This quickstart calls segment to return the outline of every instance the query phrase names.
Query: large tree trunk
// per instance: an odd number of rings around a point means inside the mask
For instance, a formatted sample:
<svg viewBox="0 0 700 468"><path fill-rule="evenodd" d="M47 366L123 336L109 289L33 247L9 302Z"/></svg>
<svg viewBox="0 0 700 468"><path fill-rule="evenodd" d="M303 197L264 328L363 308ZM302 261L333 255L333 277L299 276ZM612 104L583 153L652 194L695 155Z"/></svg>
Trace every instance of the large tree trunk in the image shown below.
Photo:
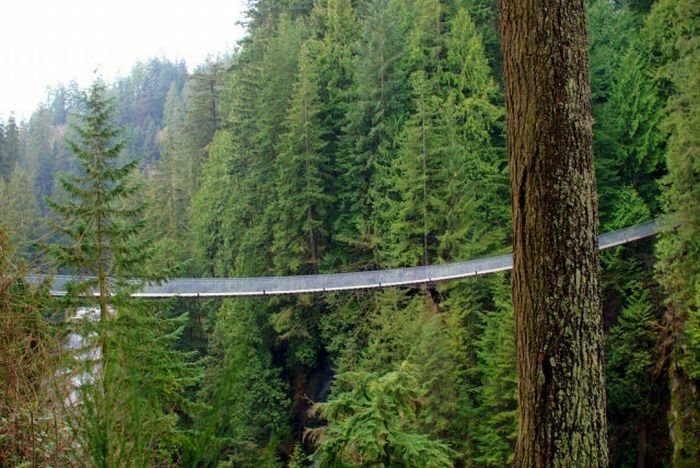
<svg viewBox="0 0 700 468"><path fill-rule="evenodd" d="M592 124L584 0L501 0L501 23L505 78L514 238L513 298L516 321L516 338L519 379L519 428L514 465L521 467L543 466L594 467L607 465L602 317L600 302L596 189L592 149Z"/></svg>

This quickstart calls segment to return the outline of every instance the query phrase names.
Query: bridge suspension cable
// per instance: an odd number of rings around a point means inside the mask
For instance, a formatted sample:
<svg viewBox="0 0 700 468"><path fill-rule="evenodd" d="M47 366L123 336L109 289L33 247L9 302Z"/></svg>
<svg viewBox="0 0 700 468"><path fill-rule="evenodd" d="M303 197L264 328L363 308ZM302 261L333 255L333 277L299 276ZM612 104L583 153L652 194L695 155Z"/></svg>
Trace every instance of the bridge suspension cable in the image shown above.
<svg viewBox="0 0 700 468"><path fill-rule="evenodd" d="M503 255L452 263L416 267L344 273L286 276L222 278L174 278L159 284L148 284L140 291L133 294L134 297L155 298L183 297L188 298L233 297L317 293L403 286L413 286L483 275L512 269L512 254ZM599 237L599 249L606 249L653 236L659 231L659 224L655 220L604 234ZM51 289L51 296L62 296L66 294L68 282L77 278L67 275L55 275ZM30 281L40 281L43 277L38 275L30 276Z"/></svg>

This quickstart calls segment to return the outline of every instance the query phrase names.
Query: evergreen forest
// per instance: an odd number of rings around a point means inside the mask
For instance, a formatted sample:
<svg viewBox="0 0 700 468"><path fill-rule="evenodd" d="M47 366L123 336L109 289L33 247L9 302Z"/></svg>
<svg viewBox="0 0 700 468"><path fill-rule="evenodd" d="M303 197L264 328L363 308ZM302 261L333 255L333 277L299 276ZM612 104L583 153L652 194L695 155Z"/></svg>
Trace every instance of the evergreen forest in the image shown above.
<svg viewBox="0 0 700 468"><path fill-rule="evenodd" d="M250 0L246 17L247 35L232 52L193 69L160 57L136 64L127 76L83 89L76 84L58 85L25 122L10 115L0 119L0 466L314 466L499 467L512 465L518 429L518 384L509 272L407 288L227 299L136 300L128 297L142 282L177 277L234 277L320 274L439 264L509 253L513 247L498 0ZM700 0L586 0L600 230L601 234L657 218L663 227L658 236L601 253L609 462L620 467L700 466ZM82 275L64 298L48 297L51 273ZM33 272L50 275L45 283L26 279ZM92 302L83 293L91 290L100 292Z"/></svg>

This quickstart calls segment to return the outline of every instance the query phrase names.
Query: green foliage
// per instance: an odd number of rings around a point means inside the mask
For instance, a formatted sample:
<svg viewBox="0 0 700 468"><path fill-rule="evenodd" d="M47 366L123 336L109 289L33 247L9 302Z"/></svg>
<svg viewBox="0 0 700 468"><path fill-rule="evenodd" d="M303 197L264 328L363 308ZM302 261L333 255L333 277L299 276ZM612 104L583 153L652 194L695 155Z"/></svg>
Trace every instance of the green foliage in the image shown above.
<svg viewBox="0 0 700 468"><path fill-rule="evenodd" d="M268 272L272 262L268 253L272 240L271 217L275 217L272 207L275 199L277 177L274 169L280 137L285 131L285 116L298 66L299 50L304 32L303 24L284 17L280 21L279 28L272 38L256 34L247 54L240 55L230 79L232 101L226 127L217 133L209 149L209 159L204 169L201 189L196 193L192 211L194 235L199 257L217 274L253 275ZM271 80L261 80L262 76L270 76Z"/></svg>
<svg viewBox="0 0 700 468"><path fill-rule="evenodd" d="M225 274L228 268L227 263L231 261L231 256L225 257L226 251L223 247L225 242L222 236L221 224L226 220L225 211L229 191L234 184L228 166L232 144L230 134L222 132L215 137L210 146L209 157L205 164L200 188L192 202L191 230L195 240L195 247L198 258L209 266L209 270L221 275Z"/></svg>
<svg viewBox="0 0 700 468"><path fill-rule="evenodd" d="M465 400L466 388L464 377L469 366L466 357L467 351L471 344L464 341L463 315L455 309L435 315L427 313L422 320L415 320L421 327L419 336L411 340L415 344L408 357L410 361L416 363L417 376L425 393L425 406L420 416L422 429L429 431L430 436L447 444L452 450L452 461L463 461L465 457L465 434L468 423ZM424 308L435 310L436 306L431 299L424 298Z"/></svg>
<svg viewBox="0 0 700 468"><path fill-rule="evenodd" d="M424 72L420 71L414 73L411 77L415 98L415 111L407 122L400 140L401 152L392 162L393 183L391 189L397 200L390 204L388 218L394 220L387 235L386 249L391 249L391 254L387 255L390 260L382 262L390 267L413 265L428 265L433 256L434 244L435 218L442 214L435 210L432 191L437 185L434 180L440 163L438 152L441 148L443 139L438 132L436 120L440 106L440 99L432 95L431 83Z"/></svg>
<svg viewBox="0 0 700 468"><path fill-rule="evenodd" d="M110 101L106 96L106 86L97 80L91 88L86 100L86 113L81 116L82 125L74 128L80 141L68 141L69 145L81 164L84 174L77 176L67 176L61 179L62 187L72 199L63 205L47 199L48 205L65 221L56 227L73 242L49 246L59 265L72 267L76 272L89 272L99 274L103 276L124 276L142 263L146 254L146 246L135 245L136 234L143 224L139 219L142 212L142 206L131 206L123 202L135 194L136 188L130 181L129 176L136 169L137 161L121 164L117 162L124 147L123 140L117 140L119 131L112 122L113 113ZM108 239L111 256L107 257L103 242Z"/></svg>
<svg viewBox="0 0 700 468"><path fill-rule="evenodd" d="M660 340L658 312L654 310L649 291L640 283L629 282L631 291L625 294L627 299L615 323L609 331L606 346L606 377L610 446L618 465L631 466L641 459L659 459L665 444L659 441L655 452L648 453L646 445L649 432L653 431L655 420L658 416L660 401L663 390L659 364L660 360L658 344Z"/></svg>
<svg viewBox="0 0 700 468"><path fill-rule="evenodd" d="M659 89L653 66L654 54L641 30L642 22L639 15L627 8L622 8L609 2L595 0L589 7L593 105L593 112L596 119L594 146L596 158L601 218L604 225L610 222L619 222L615 215L619 213L619 205L627 202L616 198L622 193L625 197L630 192L617 190L622 186L635 190L653 214L658 211L658 194L657 179L663 173L665 134L660 125L663 114L664 99ZM616 56L620 59L611 63L609 56Z"/></svg>
<svg viewBox="0 0 700 468"><path fill-rule="evenodd" d="M666 218L667 229L658 244L659 266L659 278L669 295L669 325L674 343L670 368L671 384L671 401L670 424L674 447L673 463L679 466L692 466L700 457L700 446L698 436L700 432L700 408L697 398L700 356L697 325L700 308L698 291L700 283L700 237L699 233L700 219L700 166L698 128L700 117L697 77L700 72L700 42L698 38L698 25L700 21L700 3L694 0L687 0L678 2L660 1L651 11L647 25L654 48L660 52L660 73L671 85L672 93L668 101L668 115L663 124L669 135L667 155L668 174L663 181L662 202Z"/></svg>
<svg viewBox="0 0 700 468"><path fill-rule="evenodd" d="M351 1L347 0L330 0L326 2L318 2L312 13L312 19L319 32L318 39L310 41L307 47L312 59L309 64L314 81L319 132L323 142L322 157L326 164L327 177L326 190L334 195L331 207L344 203L348 188L343 185L346 181L338 163L347 157L355 142L346 137L350 121L348 112L352 105L353 91L353 80L355 73L355 50L361 26ZM339 263L347 263L350 259L344 241L338 236L328 236L329 243L335 244L324 251L320 269L333 268ZM337 227L346 222L345 215L338 212L326 217L326 223L334 223ZM327 226L330 231L336 226Z"/></svg>
<svg viewBox="0 0 700 468"><path fill-rule="evenodd" d="M658 55L650 44L648 30L639 8L632 8L625 2L592 1L588 6L593 111L596 120L594 146L596 157L601 227L603 232L651 219L658 213L659 176L664 172L666 133L661 124L664 114L665 93L660 83L655 63ZM662 327L663 311L655 296L655 284L649 272L652 260L649 246L643 244L613 249L602 254L605 317L610 326L606 351L608 386L608 417L610 457L613 464L624 466L667 459L669 443L666 426L659 416L663 414L666 382L662 372L664 337L658 332Z"/></svg>
<svg viewBox="0 0 700 468"><path fill-rule="evenodd" d="M387 217L390 221L385 260L387 266L426 264L492 252L503 243L502 231L492 226L506 223L507 216L503 207L505 180L503 154L495 147L491 132L497 129L502 112L490 102L496 91L479 36L468 13L461 8L451 23L452 28L446 36L447 59L444 70L431 72L417 71L410 76L414 94L413 113L406 123L400 136L399 157L393 160L389 179L391 190ZM447 92L442 91L441 83L450 84ZM464 242L465 237L473 242Z"/></svg>
<svg viewBox="0 0 700 468"><path fill-rule="evenodd" d="M58 374L61 364L61 329L46 318L49 302L47 284L31 285L24 278L24 267L16 261L8 234L0 225L0 466L56 466L69 464L68 451L71 443L66 424L67 415L63 407L63 400L66 396L64 379Z"/></svg>
<svg viewBox="0 0 700 468"><path fill-rule="evenodd" d="M196 385L200 377L200 367L191 354L185 354L175 349L187 317L168 318L151 303L130 301L115 301L116 314L109 326L109 335L102 344L99 362L87 362L83 372L92 376L78 388L76 406L80 411L72 422L72 431L79 448L75 454L77 462L87 462L100 466L150 466L167 463L180 457L180 453L188 445L189 433L182 425L181 417L191 412L191 404L186 398L188 388ZM96 327L84 322L80 333L88 333ZM80 370L79 361L74 366Z"/></svg>
<svg viewBox="0 0 700 468"><path fill-rule="evenodd" d="M663 163L663 145L665 138L659 127L662 114L662 102L657 96L648 65L633 45L624 54L613 78L614 82L609 99L602 108L597 137L600 173L601 209L606 215L612 212L610 206L614 206L618 187L623 184L632 184L652 210L656 210L656 198L658 193L656 181Z"/></svg>
<svg viewBox="0 0 700 468"><path fill-rule="evenodd" d="M403 13L402 20L408 25L407 44L407 68L411 71L423 71L431 78L440 71L441 63L440 59L444 48L444 29L443 6L440 0L418 0L413 2L406 2Z"/></svg>
<svg viewBox="0 0 700 468"><path fill-rule="evenodd" d="M510 216L508 200L509 194L506 172L506 159L503 141L503 109L499 99L499 91L489 68L482 41L468 12L460 8L452 21L447 44L447 66L444 77L448 86L447 97L442 114L446 127L450 129L445 138L454 145L444 158L443 174L439 184L442 190L436 198L442 200L448 206L444 217L448 222L442 230L441 256L444 260L466 258L496 251L505 243L504 231L509 230ZM459 242L460 235L469 240Z"/></svg>
<svg viewBox="0 0 700 468"><path fill-rule="evenodd" d="M515 355L515 327L510 292L506 283L500 283L494 293L496 310L483 312L482 329L476 341L477 365L475 369L480 375L480 385L472 390L477 404L471 415L474 437L475 462L484 466L503 466L512 464L517 433L517 377Z"/></svg>
<svg viewBox="0 0 700 468"><path fill-rule="evenodd" d="M286 131L282 138L277 163L276 203L271 208L275 213L276 220L273 225L274 237L272 252L277 272L281 274L318 273L319 260L325 249L329 232L327 224L328 210L333 201L330 191L329 161L325 159L322 129L319 119L318 99L316 89L316 78L310 69L310 52L305 46L301 52L298 78L287 114Z"/></svg>
<svg viewBox="0 0 700 468"><path fill-rule="evenodd" d="M469 13L477 27L481 36L483 37L484 47L490 66L494 71L495 78L500 81L502 76L502 63L500 45L500 37L498 11L498 2L495 0L465 0L462 4Z"/></svg>
<svg viewBox="0 0 700 468"><path fill-rule="evenodd" d="M382 375L365 372L357 372L342 374L335 377L352 388L349 392L344 393L326 403L320 403L315 406L315 411L328 421L329 425L322 429L317 429L309 434L321 445L312 457L320 466L367 465L392 466L424 466L429 467L452 466L450 449L443 443L432 439L420 430L418 420L424 396L412 365L404 361L394 370Z"/></svg>
<svg viewBox="0 0 700 468"><path fill-rule="evenodd" d="M10 115L6 124L3 124L0 120L0 178L8 179L20 157L20 131L14 116Z"/></svg>
<svg viewBox="0 0 700 468"><path fill-rule="evenodd" d="M216 130L220 127L225 116L223 101L223 90L227 65L225 61L210 61L193 72L188 79L183 90L184 99L186 103L183 130L186 135L188 150L192 158L199 159L205 151L206 146L211 140Z"/></svg>
<svg viewBox="0 0 700 468"><path fill-rule="evenodd" d="M155 241L151 262L155 270L173 273L182 271L184 263L192 257L192 243L188 241L189 210L195 186L194 159L183 149L184 109L184 102L174 82L168 90L164 111L164 128L159 132L162 148L160 160L155 164L153 172L148 181L146 196L149 201L146 213L147 223L146 235Z"/></svg>
<svg viewBox="0 0 700 468"><path fill-rule="evenodd" d="M208 408L196 417L195 426L202 436L198 456L203 463L212 463L218 459L229 460L235 465L261 464L261 458L268 457L268 448L276 449L276 442L284 436L287 429L285 409L288 402L279 370L272 362L273 357L269 350L271 333L264 316L264 302L257 300L224 301L218 314L210 345L211 360L207 370L201 395Z"/></svg>
<svg viewBox="0 0 700 468"><path fill-rule="evenodd" d="M303 468L307 466L307 458L304 454L300 444L296 444L293 449L292 456L288 464L288 468Z"/></svg>
<svg viewBox="0 0 700 468"><path fill-rule="evenodd" d="M620 56L628 49L635 36L635 28L639 28L640 19L626 8L622 8L614 2L594 0L587 3L587 18L590 55L592 102L593 114L598 118L600 111L600 107L608 101L614 85L614 76L618 69L618 64L609 60L610 56Z"/></svg>
<svg viewBox="0 0 700 468"><path fill-rule="evenodd" d="M79 302L90 304L94 302L77 296L95 288L98 292L97 305L84 317L80 332L89 344L80 351L94 357L80 359L78 355L72 365L83 382L77 386L72 404L75 408L71 423L76 461L98 466L143 465L162 464L173 458L185 436L178 419L189 410L183 396L185 389L197 381L197 366L191 362L189 356L173 349L182 330L183 318L166 320L153 305L140 304L127 297L134 287L126 282L143 267L149 250L140 239L142 206L131 201L137 188L129 182L136 163L118 164L124 145L118 129L113 124L113 111L103 83L97 80L91 87L85 101L85 113L80 116L82 125L74 127L79 140L68 142L81 164L82 174L62 179L62 185L71 198L65 203L47 202L64 220L58 226L68 242L49 246L59 266L71 268L75 274L94 275L94 279L76 283L60 306L70 315L76 311L70 307ZM107 285L108 276L117 283Z"/></svg>
<svg viewBox="0 0 700 468"><path fill-rule="evenodd" d="M608 347L615 352L610 354L607 365L609 397L611 401L620 406L619 410L623 412L629 410L630 405L636 405L649 390L643 386L629 386L628 381L641 382L648 378L648 371L655 362L653 351L655 341L655 319L647 291L640 286L633 293L629 304L622 309L617 322L610 330L608 340Z"/></svg>
<svg viewBox="0 0 700 468"><path fill-rule="evenodd" d="M139 62L134 65L128 75L119 79L110 87L109 94L115 98L115 121L122 126L121 131L126 140L124 150L132 157L137 157L147 163L153 163L159 159L161 152L159 141L159 130L164 126L164 103L171 84L181 91L185 82L187 71L183 61L175 63L165 59L154 58L144 62ZM71 83L68 88L61 86L53 91L49 111L53 128L59 130L71 121L71 114L80 108L80 94L75 83Z"/></svg>
<svg viewBox="0 0 700 468"><path fill-rule="evenodd" d="M402 63L405 56L404 31L399 20L400 16L399 4L392 0L377 0L368 4L361 38L357 47L353 77L355 82L351 92L351 103L348 109L346 133L346 150L338 158L338 170L340 175L337 193L341 209L334 226L337 240L346 245L352 254L353 262L361 268L376 262L374 255L388 223L380 218L386 214L388 184L387 175L395 149L409 94L406 79L408 73Z"/></svg>
<svg viewBox="0 0 700 468"><path fill-rule="evenodd" d="M462 315L457 313L438 313L439 307L426 291L412 296L400 291L387 290L377 294L370 301L363 298L355 305L348 305L342 318L352 323L348 338L338 342L343 344L338 362L340 366L339 373L368 373L375 376L383 375L394 370L402 362L410 362L424 398L418 420L420 429L435 440L440 440L455 449L463 447L467 421L464 406L465 384L464 377L468 364L464 359L465 349L469 345L463 341ZM335 380L331 394L338 399L348 398L346 394L353 390L341 380ZM324 317L323 324L348 327L348 322L339 322L340 318ZM349 334L336 330L338 337Z"/></svg>
<svg viewBox="0 0 700 468"><path fill-rule="evenodd" d="M26 128L24 151L21 164L31 173L37 198L42 214L46 214L47 208L42 197L60 195L54 191L59 192L56 181L56 172L75 174L72 154L63 140L64 136L67 131L65 122L59 126L52 125L54 117L49 109L44 107L39 109L33 113Z"/></svg>
<svg viewBox="0 0 700 468"><path fill-rule="evenodd" d="M0 179L0 210L2 214L0 225L9 233L13 244L17 246L21 251L26 252L29 244L36 240L40 231L39 220L39 211L34 193L34 187L29 173L19 165L16 164L7 181Z"/></svg>
<svg viewBox="0 0 700 468"><path fill-rule="evenodd" d="M96 219L108 219L104 273L122 279L152 275L250 276L313 273L448 262L505 252L511 234L496 1L376 0L259 0L248 5L248 35L231 57L208 62L186 78L183 65L157 59L138 65L111 90L124 131L107 126L99 142L111 162L108 168L92 164L90 145L65 145L64 136L80 143L88 134L66 128L89 109L77 99L77 84L57 88L25 125L8 121L0 133L0 219L21 240L45 234L34 222L46 207L29 194L52 195L55 207L71 220L54 250L75 272L94 272ZM95 403L94 436L96 455L143 464L270 466L305 463L299 435L310 422L306 409L316 389L312 378L327 355L336 374L330 403L318 405L329 425L314 432L322 443L314 459L321 464L357 464L503 466L510 462L515 432L514 326L505 278L495 275L408 290L371 291L225 302L171 303L157 310L110 297L113 314L103 314L113 334L109 341L101 328L111 389L107 396L127 409L122 413ZM668 330L672 330L672 404L679 416L673 438L684 460L694 457L692 388L697 388L700 333L697 269L697 104L696 0L660 1L647 16L648 2L592 0L588 5L595 139L602 232L653 218L663 205L670 228L659 248L659 275L670 297ZM661 299L649 274L650 248L639 244L604 253L605 320L611 327L608 350L611 458L623 464L634 460L647 435L646 461L666 457L662 358ZM196 368L173 348L210 355L203 388L195 382ZM147 185L145 209L135 199L137 182ZM148 155L140 175L131 161L137 152ZM159 374L149 375L136 359L140 354ZM109 199L94 197L102 176ZM138 420L138 441L123 429ZM68 175L61 187L53 181L57 171ZM192 407L187 398L195 394L200 403ZM658 185L667 163L670 174Z"/></svg>

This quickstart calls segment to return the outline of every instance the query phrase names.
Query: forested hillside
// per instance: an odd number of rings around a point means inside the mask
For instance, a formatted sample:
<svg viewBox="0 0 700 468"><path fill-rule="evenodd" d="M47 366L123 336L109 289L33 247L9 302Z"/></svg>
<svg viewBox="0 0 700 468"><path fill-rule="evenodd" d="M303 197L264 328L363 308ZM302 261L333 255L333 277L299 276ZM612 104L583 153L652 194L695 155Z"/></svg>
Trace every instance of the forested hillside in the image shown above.
<svg viewBox="0 0 700 468"><path fill-rule="evenodd" d="M247 276L313 274L436 264L510 252L510 202L497 2L493 0L258 0L250 4L247 35L234 52L188 73L184 64L155 58L110 85L105 93L114 100L113 116L125 143L119 162L138 160L138 172L129 180L140 188L135 198L146 203L138 242L152 247L135 276ZM189 466L360 466L504 466L511 463L517 431L517 374L509 274L502 273L419 288L223 300L181 300L162 304L130 323L163 331L164 343L148 333L131 336L124 349L143 339L161 343L150 351L186 363L187 379L158 387L149 403L163 409L167 440L142 442L156 446L152 461ZM601 233L662 216L667 227L660 239L618 247L602 254L609 458L613 466L692 466L700 462L700 190L699 2L695 0L587 1L597 178ZM72 125L87 110L78 85L60 86L26 123L8 117L0 127L0 226L16 253L1 247L3 275L21 277L20 262L34 270L51 271L40 244L64 244L51 203L70 204L72 192L58 177L86 175L70 143L81 135ZM36 459L3 436L42 430L41 460L56 460L71 448L70 433L34 425L18 394L13 401L6 357L0 363L0 465ZM0 345L1 356L13 356L26 346L29 326L9 319L23 310L41 316L40 291L19 289L0 296L0 323L17 325ZM65 424L42 396L34 399L58 424ZM67 333L50 320L57 342Z"/></svg>

